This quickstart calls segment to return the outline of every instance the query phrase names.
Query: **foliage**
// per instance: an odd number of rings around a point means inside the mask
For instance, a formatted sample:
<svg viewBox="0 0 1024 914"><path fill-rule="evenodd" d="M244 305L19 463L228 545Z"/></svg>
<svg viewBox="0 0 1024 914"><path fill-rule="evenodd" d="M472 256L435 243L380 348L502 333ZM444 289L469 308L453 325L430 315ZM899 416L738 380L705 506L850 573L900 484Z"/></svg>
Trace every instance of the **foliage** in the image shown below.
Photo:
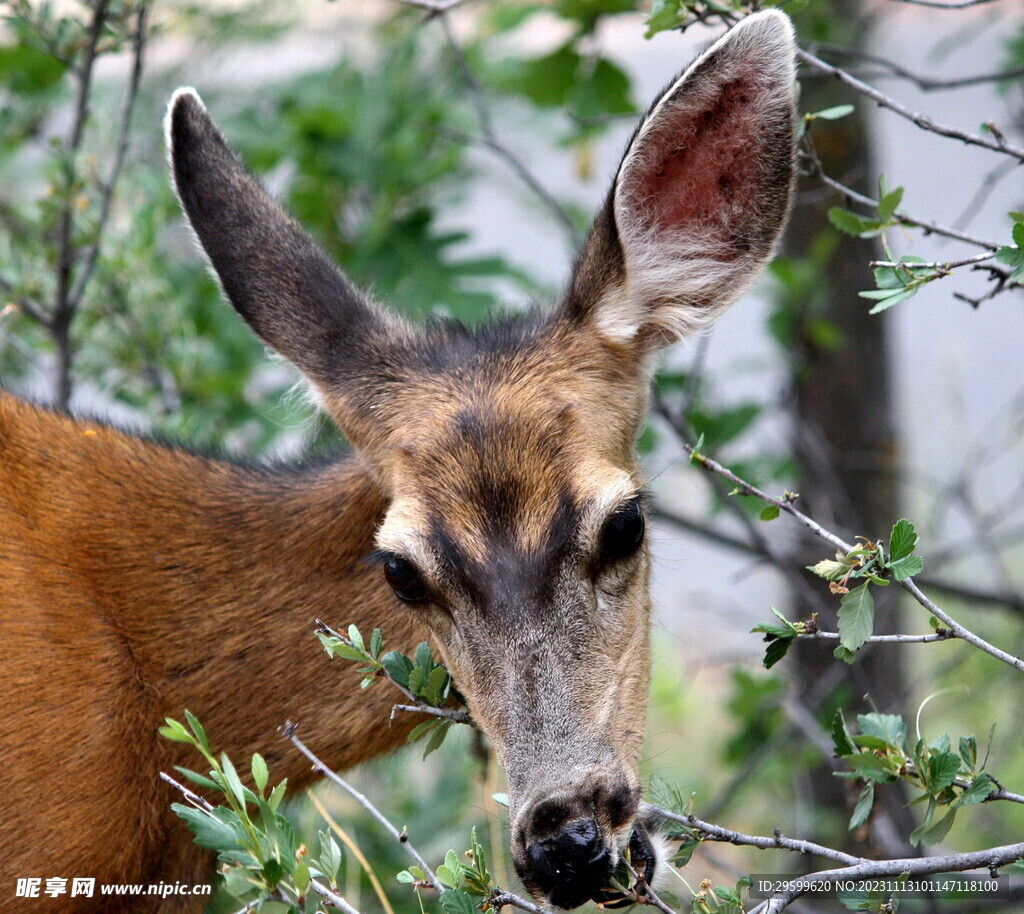
<svg viewBox="0 0 1024 914"><path fill-rule="evenodd" d="M457 707L464 706L465 702L454 687L452 679L446 667L434 660L429 644L422 641L416 648L412 658L400 652L392 650L382 653L382 637L379 629L373 629L367 645L356 625L349 625L347 638L327 630L318 630L317 636L329 655L363 664L358 671L364 675L359 688L366 689L378 678L385 678L418 704L431 709L440 709L451 703ZM417 725L408 736L410 742L429 734L423 753L424 759L441 746L451 726L457 721L450 717L436 716Z"/></svg>
<svg viewBox="0 0 1024 914"><path fill-rule="evenodd" d="M919 796L912 802L927 804L923 820L910 835L911 844L936 844L943 840L954 823L958 810L988 801L996 789L996 783L985 770L988 753L979 761L976 736L959 737L958 751L952 750L950 736L943 735L929 742L920 737L908 751L906 724L900 716L875 713L857 716L859 732L852 734L841 712L837 710L832 730L835 753L851 769L836 775L864 782L848 827L852 830L867 821L872 812L877 785L903 780L919 791Z"/></svg>

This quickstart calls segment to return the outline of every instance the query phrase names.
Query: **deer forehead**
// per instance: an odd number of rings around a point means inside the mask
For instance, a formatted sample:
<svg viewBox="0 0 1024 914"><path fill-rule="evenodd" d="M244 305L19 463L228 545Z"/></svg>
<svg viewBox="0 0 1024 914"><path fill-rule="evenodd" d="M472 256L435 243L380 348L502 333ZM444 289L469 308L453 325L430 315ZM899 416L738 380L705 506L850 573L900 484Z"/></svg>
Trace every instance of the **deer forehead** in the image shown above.
<svg viewBox="0 0 1024 914"><path fill-rule="evenodd" d="M443 580L454 566L491 569L519 561L534 565L548 563L569 547L584 548L596 541L606 517L618 506L635 495L640 486L635 471L601 459L574 459L560 453L554 442L517 441L513 438L490 443L449 441L437 450L424 446L406 451L395 472L395 496L375 537L378 548L406 556L434 580ZM495 459L495 452L503 452L503 459Z"/></svg>

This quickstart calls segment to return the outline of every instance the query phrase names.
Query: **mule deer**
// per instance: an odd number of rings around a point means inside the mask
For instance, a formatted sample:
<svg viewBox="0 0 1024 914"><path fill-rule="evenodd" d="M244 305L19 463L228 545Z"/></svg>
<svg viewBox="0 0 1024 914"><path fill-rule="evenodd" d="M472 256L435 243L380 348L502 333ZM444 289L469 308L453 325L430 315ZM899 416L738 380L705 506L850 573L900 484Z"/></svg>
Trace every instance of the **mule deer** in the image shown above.
<svg viewBox="0 0 1024 914"><path fill-rule="evenodd" d="M382 628L398 647L432 637L508 775L514 864L534 897L570 909L597 894L626 844L632 841L649 874L655 863L638 816L638 762L648 694L648 556L635 437L645 412L652 358L660 348L711 320L746 289L771 255L787 214L794 171L794 51L789 21L776 11L751 15L711 47L660 96L632 138L561 301L550 312L516 315L472 332L450 321L411 327L358 292L244 169L191 89L174 94L167 118L170 163L181 204L231 303L264 341L296 365L356 450L356 457L313 469L266 469L199 456L0 396L0 541L4 724L0 738L0 792L5 808L0 892L13 899L16 876L91 876L102 882L200 881L208 863L167 807L171 798L155 773L182 759L155 731L163 718L190 707L234 758L260 750L298 788L313 778L301 756L283 749L273 730L288 718L302 723L304 738L334 767L350 766L402 744L415 719L387 723L391 698L384 689L359 693L352 675L321 668L310 631L316 615ZM18 898L19 910L149 910L151 900Z"/></svg>

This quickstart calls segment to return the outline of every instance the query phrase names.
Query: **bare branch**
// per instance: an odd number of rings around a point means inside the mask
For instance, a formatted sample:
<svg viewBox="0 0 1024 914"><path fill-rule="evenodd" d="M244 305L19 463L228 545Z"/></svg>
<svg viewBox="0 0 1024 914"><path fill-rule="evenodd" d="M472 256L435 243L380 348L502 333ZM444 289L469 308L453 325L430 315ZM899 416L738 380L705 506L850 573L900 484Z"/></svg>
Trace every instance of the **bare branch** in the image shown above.
<svg viewBox="0 0 1024 914"><path fill-rule="evenodd" d="M834 77L866 97L929 132L1010 156L1024 163L1024 148L1009 143L1002 137L991 139L937 123L925 115L913 112L889 96L857 78L845 70L827 63L808 51L798 50L797 55L802 62Z"/></svg>
<svg viewBox="0 0 1024 914"><path fill-rule="evenodd" d="M955 635L951 632L943 629L941 631L925 635L894 634L870 636L867 641L873 643L928 643L955 639ZM800 633L796 637L801 640L831 640L836 641L840 640L839 632L815 631Z"/></svg>
<svg viewBox="0 0 1024 914"><path fill-rule="evenodd" d="M581 241L578 231L568 212L543 185L518 156L501 141L497 135L484 93L470 67L463 50L456 37L446 16L442 15L439 21L449 47L452 52L476 114L481 134L477 141L504 161L515 173L561 225L575 246Z"/></svg>
<svg viewBox="0 0 1024 914"><path fill-rule="evenodd" d="M838 850L804 840L787 838L777 828L772 837L749 835L722 827L705 821L693 815L678 814L655 806L643 804L643 811L664 819L676 822L695 830L701 839L725 842L741 846L750 846L762 849L780 849L802 854L816 856L850 865L866 861L862 859Z"/></svg>
<svg viewBox="0 0 1024 914"><path fill-rule="evenodd" d="M283 736L309 759L315 770L343 789L351 796L381 825L402 845L423 871L431 885L439 892L443 892L444 888L430 867L409 840L407 834L399 831L376 807L370 800L326 765L295 735L296 725L287 720L282 729Z"/></svg>
<svg viewBox="0 0 1024 914"><path fill-rule="evenodd" d="M132 66L119 123L118 134L114 157L108 176L101 189L99 213L95 230L95 238L85 253L75 282L69 294L69 306L72 311L77 309L94 270L102 242L103 235L108 221L115 187L122 170L129 142L129 132L142 76L148 8L148 2L140 2L136 15L132 38Z"/></svg>
<svg viewBox="0 0 1024 914"><path fill-rule="evenodd" d="M72 246L72 227L75 202L70 194L64 204L57 228L56 296L50 324L57 355L57 371L54 395L55 407L66 411L70 397L70 369L71 357L69 328L74 309L70 296L70 276L74 258ZM74 175L78 154L81 147L88 115L93 73L100 37L104 28L109 0L97 0L94 7L81 63L77 69L78 83L71 131L68 142L68 174Z"/></svg>
<svg viewBox="0 0 1024 914"><path fill-rule="evenodd" d="M896 77L909 81L923 91L936 91L962 88L1014 79L1024 74L1024 66L970 76L948 79L920 75L887 58L855 48L813 42L812 46L815 51L873 64L882 67L889 72L876 74L875 78Z"/></svg>

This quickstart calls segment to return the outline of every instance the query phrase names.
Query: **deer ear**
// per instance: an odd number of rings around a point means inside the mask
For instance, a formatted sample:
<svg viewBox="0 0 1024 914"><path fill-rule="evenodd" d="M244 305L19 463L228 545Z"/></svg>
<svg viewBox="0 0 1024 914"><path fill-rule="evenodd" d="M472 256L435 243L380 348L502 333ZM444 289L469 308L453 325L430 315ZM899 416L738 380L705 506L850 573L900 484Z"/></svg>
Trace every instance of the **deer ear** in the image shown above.
<svg viewBox="0 0 1024 914"><path fill-rule="evenodd" d="M743 293L769 259L788 214L794 174L795 114L795 49L792 27L784 13L768 11L748 16L695 61L657 100L627 148L607 201L594 224L572 280L565 307L570 315L589 324L610 341L625 343L636 340L649 349L668 343L712 319Z"/></svg>
<svg viewBox="0 0 1024 914"><path fill-rule="evenodd" d="M321 391L337 393L348 377L360 374L373 348L373 338L386 333L387 319L363 298L300 227L271 198L232 151L193 89L180 89L173 95L165 121L170 163L177 194L190 223L233 306L266 343L297 366Z"/></svg>

